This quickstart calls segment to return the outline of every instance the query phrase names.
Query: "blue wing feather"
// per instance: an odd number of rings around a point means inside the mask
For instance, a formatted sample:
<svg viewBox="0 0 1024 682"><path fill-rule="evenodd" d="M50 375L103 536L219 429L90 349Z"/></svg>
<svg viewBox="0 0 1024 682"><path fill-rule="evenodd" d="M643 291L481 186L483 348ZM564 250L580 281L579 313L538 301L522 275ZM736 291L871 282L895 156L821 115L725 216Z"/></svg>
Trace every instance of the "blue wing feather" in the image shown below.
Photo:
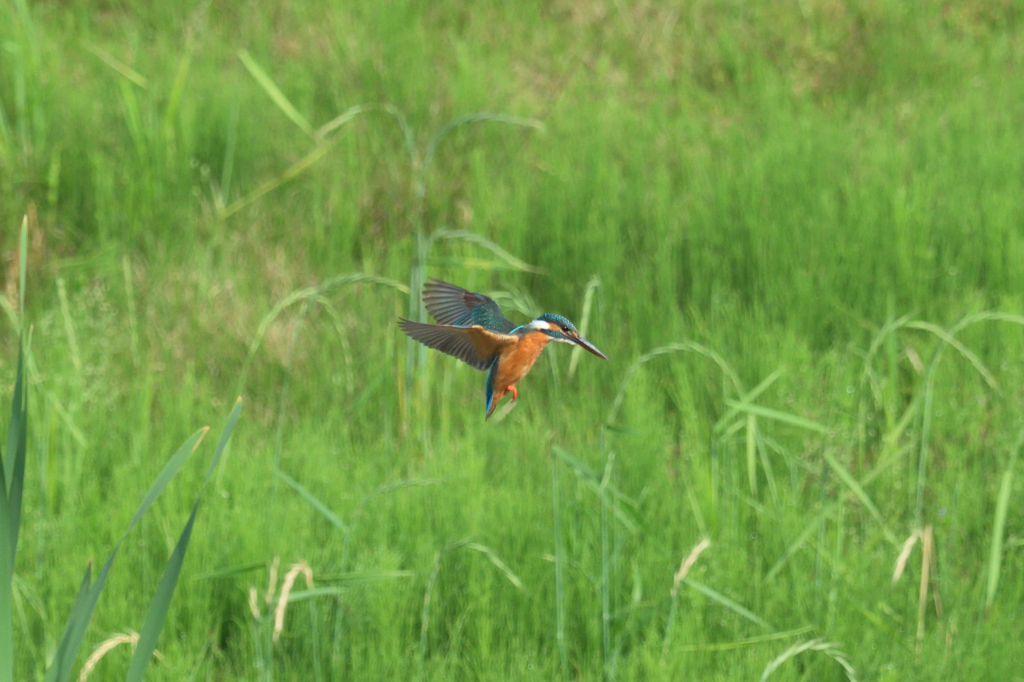
<svg viewBox="0 0 1024 682"><path fill-rule="evenodd" d="M510 334L516 327L501 311L500 306L492 299L482 294L471 292L460 287L431 278L424 287L423 300L428 312L439 324L455 326L469 326L478 325L487 330L503 334Z"/></svg>

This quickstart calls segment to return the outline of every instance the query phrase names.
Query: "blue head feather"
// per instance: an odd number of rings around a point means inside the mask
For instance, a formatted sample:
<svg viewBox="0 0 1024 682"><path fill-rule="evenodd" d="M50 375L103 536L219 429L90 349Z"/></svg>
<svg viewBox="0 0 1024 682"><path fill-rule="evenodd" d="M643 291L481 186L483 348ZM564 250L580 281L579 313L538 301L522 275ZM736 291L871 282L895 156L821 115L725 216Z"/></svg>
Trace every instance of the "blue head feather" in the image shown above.
<svg viewBox="0 0 1024 682"><path fill-rule="evenodd" d="M536 319L549 323L554 327L553 331L557 331L561 328L565 328L567 331L579 333L578 331L571 321L564 317L553 313L545 313Z"/></svg>

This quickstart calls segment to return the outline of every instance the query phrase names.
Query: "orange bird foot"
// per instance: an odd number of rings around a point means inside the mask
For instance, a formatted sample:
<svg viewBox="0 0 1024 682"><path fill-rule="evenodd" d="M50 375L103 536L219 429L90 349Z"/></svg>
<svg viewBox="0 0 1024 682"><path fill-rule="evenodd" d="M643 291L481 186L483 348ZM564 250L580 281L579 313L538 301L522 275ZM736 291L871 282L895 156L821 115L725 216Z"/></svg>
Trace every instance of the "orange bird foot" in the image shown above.
<svg viewBox="0 0 1024 682"><path fill-rule="evenodd" d="M513 401L517 400L517 390L515 386L508 386L507 391L511 392L513 397Z"/></svg>

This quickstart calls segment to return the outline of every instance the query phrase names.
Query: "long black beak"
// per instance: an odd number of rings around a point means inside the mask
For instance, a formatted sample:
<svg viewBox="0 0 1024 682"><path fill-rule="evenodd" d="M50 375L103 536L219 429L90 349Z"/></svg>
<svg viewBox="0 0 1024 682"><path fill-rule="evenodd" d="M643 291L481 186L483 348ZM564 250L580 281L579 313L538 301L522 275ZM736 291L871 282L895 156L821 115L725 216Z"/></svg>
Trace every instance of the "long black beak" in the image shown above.
<svg viewBox="0 0 1024 682"><path fill-rule="evenodd" d="M607 361L607 357L591 343L581 336L578 336L572 340L578 345L595 355Z"/></svg>

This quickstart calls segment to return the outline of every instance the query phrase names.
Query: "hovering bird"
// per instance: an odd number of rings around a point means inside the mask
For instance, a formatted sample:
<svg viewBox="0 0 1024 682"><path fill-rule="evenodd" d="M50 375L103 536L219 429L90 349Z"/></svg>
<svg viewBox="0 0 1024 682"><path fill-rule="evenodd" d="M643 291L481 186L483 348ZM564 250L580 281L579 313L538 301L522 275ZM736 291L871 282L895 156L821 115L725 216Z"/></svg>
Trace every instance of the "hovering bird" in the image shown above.
<svg viewBox="0 0 1024 682"><path fill-rule="evenodd" d="M517 399L516 385L526 376L547 344L552 341L575 344L603 359L608 358L581 335L569 320L556 314L546 313L527 324L517 326L505 317L497 303L491 298L436 279L430 279L424 287L423 300L428 312L440 324L430 324L401 319L398 324L408 336L429 347L450 355L481 371L487 371L486 390L486 418L490 417L496 406L507 392L512 392L513 401Z"/></svg>

